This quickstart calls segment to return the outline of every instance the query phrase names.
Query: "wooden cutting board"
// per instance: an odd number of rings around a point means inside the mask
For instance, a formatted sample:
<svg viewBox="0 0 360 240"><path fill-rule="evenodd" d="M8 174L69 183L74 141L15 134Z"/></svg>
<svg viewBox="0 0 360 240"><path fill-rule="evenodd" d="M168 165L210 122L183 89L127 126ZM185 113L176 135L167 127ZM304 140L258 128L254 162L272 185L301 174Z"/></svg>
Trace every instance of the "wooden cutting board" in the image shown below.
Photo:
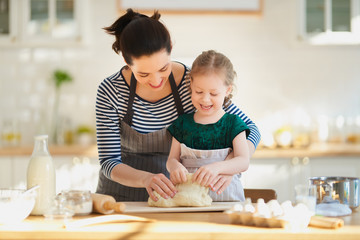
<svg viewBox="0 0 360 240"><path fill-rule="evenodd" d="M124 202L126 206L125 213L136 213L167 212L202 212L219 211L223 211L229 209L234 205L238 203L239 202L213 202L211 206L205 207L174 207L168 208L152 207L148 206L148 202Z"/></svg>

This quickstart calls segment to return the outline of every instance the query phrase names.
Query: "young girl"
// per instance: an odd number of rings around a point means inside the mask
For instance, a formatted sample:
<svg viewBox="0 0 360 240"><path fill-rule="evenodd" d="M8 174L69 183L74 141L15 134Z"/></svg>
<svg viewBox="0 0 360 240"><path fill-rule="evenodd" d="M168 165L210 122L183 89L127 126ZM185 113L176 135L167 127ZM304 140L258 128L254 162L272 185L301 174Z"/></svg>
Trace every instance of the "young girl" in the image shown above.
<svg viewBox="0 0 360 240"><path fill-rule="evenodd" d="M233 69L233 65L227 57L220 53L210 50L204 52L195 59L190 73L191 81L190 85L191 91L191 99L193 104L196 109L195 113L181 115L168 129L173 138L170 153L167 162L167 168L170 174L170 180L175 184L185 182L187 172L194 173L193 180L204 186L208 186L212 189L210 195L214 201L243 201L244 197L243 188L240 181L240 173L248 169L250 157L246 139L250 132L248 127L239 116L230 114L224 111L224 107L230 103L231 94L236 73ZM218 185L215 184L222 175L233 175L229 182L218 189Z"/></svg>

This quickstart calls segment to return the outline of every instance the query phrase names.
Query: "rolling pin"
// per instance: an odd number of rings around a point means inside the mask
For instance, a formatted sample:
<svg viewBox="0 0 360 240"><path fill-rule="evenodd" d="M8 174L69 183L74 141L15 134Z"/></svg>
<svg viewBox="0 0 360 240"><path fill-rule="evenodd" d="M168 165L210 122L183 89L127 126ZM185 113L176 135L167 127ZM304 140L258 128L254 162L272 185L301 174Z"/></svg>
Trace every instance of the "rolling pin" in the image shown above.
<svg viewBox="0 0 360 240"><path fill-rule="evenodd" d="M124 203L120 202L116 202L116 201L112 196L101 194L93 193L91 194L93 205L93 212L95 212L105 214L110 214L114 212L119 213L123 213L126 207Z"/></svg>
<svg viewBox="0 0 360 240"><path fill-rule="evenodd" d="M312 216L310 221L309 226L316 227L325 228L336 229L341 227L344 225L344 221L342 219L338 218L333 218L317 216Z"/></svg>

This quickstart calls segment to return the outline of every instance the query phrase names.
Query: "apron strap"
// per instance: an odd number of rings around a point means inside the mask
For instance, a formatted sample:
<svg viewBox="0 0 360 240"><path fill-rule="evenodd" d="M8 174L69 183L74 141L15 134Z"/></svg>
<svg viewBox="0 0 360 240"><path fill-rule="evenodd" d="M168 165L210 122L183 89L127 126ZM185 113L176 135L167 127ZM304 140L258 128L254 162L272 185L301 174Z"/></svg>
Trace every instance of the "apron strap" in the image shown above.
<svg viewBox="0 0 360 240"><path fill-rule="evenodd" d="M171 71L169 78L169 80L171 87L175 102L176 107L177 109L178 115L180 115L184 113L183 107L181 101L177 88L175 80L172 72Z"/></svg>
<svg viewBox="0 0 360 240"><path fill-rule="evenodd" d="M130 90L128 103L127 112L125 116L124 117L123 121L129 125L129 127L132 123L132 119L134 112L132 106L133 108L133 104L136 93L136 89L137 81L135 78L134 74L132 73L131 77L130 86Z"/></svg>
<svg viewBox="0 0 360 240"><path fill-rule="evenodd" d="M129 125L129 127L132 123L132 120L134 112L132 107L133 107L134 100L136 93L136 89L137 81L135 78L134 74L132 73L131 77L130 86L130 90L128 103L126 115L124 117L123 121ZM173 75L171 71L169 76L169 80L172 91L173 97L174 95L175 104L177 109L178 115L180 115L184 113L183 107L181 101L177 88L175 80Z"/></svg>

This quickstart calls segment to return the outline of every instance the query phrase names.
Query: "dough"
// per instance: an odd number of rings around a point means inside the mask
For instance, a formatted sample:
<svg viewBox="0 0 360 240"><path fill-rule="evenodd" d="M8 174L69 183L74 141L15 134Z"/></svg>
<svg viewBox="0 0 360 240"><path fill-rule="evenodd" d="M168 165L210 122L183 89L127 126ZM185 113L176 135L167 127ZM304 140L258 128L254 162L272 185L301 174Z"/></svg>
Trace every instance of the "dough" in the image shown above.
<svg viewBox="0 0 360 240"><path fill-rule="evenodd" d="M173 198L163 199L158 193L154 191L155 196L158 198L158 201L154 201L149 197L148 201L148 205L154 207L197 207L210 206L212 202L212 198L208 195L209 189L208 187L204 187L197 183L192 183L192 173L187 175L187 182L176 185L178 192Z"/></svg>

